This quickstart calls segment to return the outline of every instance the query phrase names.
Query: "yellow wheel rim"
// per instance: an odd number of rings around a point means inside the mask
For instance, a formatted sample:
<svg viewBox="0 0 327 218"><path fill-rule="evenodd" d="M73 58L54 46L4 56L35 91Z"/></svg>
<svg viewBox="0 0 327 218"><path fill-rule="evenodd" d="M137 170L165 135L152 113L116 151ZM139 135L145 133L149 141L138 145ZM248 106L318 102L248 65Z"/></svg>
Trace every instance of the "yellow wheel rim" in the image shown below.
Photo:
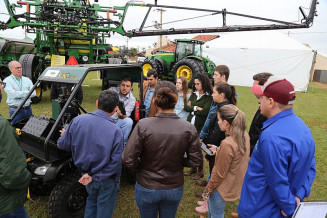
<svg viewBox="0 0 327 218"><path fill-rule="evenodd" d="M183 76L187 79L188 83L192 78L192 69L186 65L184 65L180 66L177 70L177 74L176 72L177 78L181 76Z"/></svg>
<svg viewBox="0 0 327 218"><path fill-rule="evenodd" d="M42 88L41 87L37 87L35 90L36 92L36 96L39 97L40 97L41 93L42 89L41 91Z"/></svg>
<svg viewBox="0 0 327 218"><path fill-rule="evenodd" d="M148 71L153 68L152 67L150 64L147 63L142 66L144 76L147 76Z"/></svg>

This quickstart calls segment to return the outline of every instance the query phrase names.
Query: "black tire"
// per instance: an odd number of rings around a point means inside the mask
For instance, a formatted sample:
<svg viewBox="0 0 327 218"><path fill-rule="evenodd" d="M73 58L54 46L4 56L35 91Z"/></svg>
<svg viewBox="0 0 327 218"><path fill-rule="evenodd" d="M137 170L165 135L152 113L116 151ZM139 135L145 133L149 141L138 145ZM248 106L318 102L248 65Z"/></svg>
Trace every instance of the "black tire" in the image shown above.
<svg viewBox="0 0 327 218"><path fill-rule="evenodd" d="M156 61L152 59L146 59L142 64L141 66L143 70L143 75L146 77L149 70L151 69L155 69L157 71L158 75L161 74L162 71L160 71L160 67L158 65L159 62Z"/></svg>
<svg viewBox="0 0 327 218"><path fill-rule="evenodd" d="M20 57L19 61L22 67L22 74L30 79L33 83L34 84L37 80L39 76L42 72L42 67L38 57L36 55L32 54L25 54ZM35 97L31 98L32 103L37 104L35 103L39 103L42 99L42 85L40 85L36 90L37 94Z"/></svg>
<svg viewBox="0 0 327 218"><path fill-rule="evenodd" d="M168 77L168 73L166 77L165 74L166 76L165 71L165 62L161 59L154 59L158 67L158 69L157 70L159 79L167 79Z"/></svg>
<svg viewBox="0 0 327 218"><path fill-rule="evenodd" d="M188 81L188 86L191 87L193 83L194 79L195 76L199 73L204 73L206 72L204 67L200 60L194 59L182 59L174 65L172 69L173 75L174 80L176 81L178 77L183 76L185 76Z"/></svg>
<svg viewBox="0 0 327 218"><path fill-rule="evenodd" d="M84 213L85 209L87 194L85 186L81 185L78 180L81 176L77 173L73 173L62 178L60 182L55 186L51 193L49 201L49 213L50 217L55 218L80 218L84 217Z"/></svg>

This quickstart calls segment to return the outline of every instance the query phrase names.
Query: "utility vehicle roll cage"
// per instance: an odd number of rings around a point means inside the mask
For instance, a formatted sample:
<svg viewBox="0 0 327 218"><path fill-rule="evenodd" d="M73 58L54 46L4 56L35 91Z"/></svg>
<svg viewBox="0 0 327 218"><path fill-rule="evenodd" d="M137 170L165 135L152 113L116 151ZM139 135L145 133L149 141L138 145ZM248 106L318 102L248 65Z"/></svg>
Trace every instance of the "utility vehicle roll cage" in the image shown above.
<svg viewBox="0 0 327 218"><path fill-rule="evenodd" d="M63 107L60 113L45 138L38 138L32 137L37 141L33 144L40 144L44 141L43 145L43 149L37 148L43 152L36 152L35 146L29 145L32 143L24 143L24 139L21 140L21 145L26 152L33 148L34 154L37 153L37 158L47 162L51 162L56 160L56 159L65 152L60 152L51 156L48 148L50 143L56 151L56 144L50 141L54 134L57 129L58 132L58 126L66 111L73 99L79 87L81 87L82 83L85 79L89 72L100 71L102 76L102 88L103 86L104 80L110 80L119 81L126 76L131 77L132 81L140 84L140 93L143 93L143 74L142 68L136 65L122 64L97 64L95 65L79 65L73 66L53 67L49 67L45 69L36 82L26 97L18 107L14 114L12 115L11 120L15 117L18 112L23 106L34 90L39 86L41 82L46 82L67 83L76 84L72 92ZM140 110L143 111L143 95L140 95L140 101L141 105ZM143 114L144 113L140 113L141 119ZM79 106L85 113L86 111ZM23 131L22 135L23 137L24 133ZM44 157L41 155L44 154Z"/></svg>

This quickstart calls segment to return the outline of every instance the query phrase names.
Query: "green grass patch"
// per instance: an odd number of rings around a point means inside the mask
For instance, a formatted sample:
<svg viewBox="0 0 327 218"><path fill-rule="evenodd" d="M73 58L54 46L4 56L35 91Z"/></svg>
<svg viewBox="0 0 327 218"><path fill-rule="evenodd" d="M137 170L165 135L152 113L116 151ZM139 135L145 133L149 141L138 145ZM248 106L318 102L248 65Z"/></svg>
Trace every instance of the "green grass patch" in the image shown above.
<svg viewBox="0 0 327 218"><path fill-rule="evenodd" d="M327 161L325 157L327 150L327 111L325 108L327 100L327 94L326 85L321 85L317 86L315 83L311 83L307 93L297 93L294 108L295 113L305 122L312 131L316 145L316 166L317 174L312 189L311 196L305 200L327 200ZM139 217L139 215L134 196L134 185L129 183L125 177L123 176L116 206L114 217ZM184 194L177 213L177 217L199 217L194 208L197 206L196 202L201 199L195 198L195 192L202 191L202 188L195 185L195 181L189 177L185 177L184 190ZM84 99L82 106L89 112L96 110L95 102L101 90L101 81L97 79L97 74L90 74L87 78L83 85ZM250 87L240 87L236 87L238 95L238 106L246 115L248 129L254 114L259 106L257 100L251 92ZM25 205L29 213L30 217L47 217L47 209L48 197L35 197L33 202L27 201ZM51 116L51 103L49 95L50 91L44 92L42 101L38 104L32 106L33 112L36 116L43 115ZM5 102L6 98L6 94L4 92L3 101L0 105L0 112L3 116L8 117L8 107ZM226 218L232 211L236 211L238 202L229 202L226 207ZM134 84L134 96L138 97L138 84ZM208 168L207 162L205 160L205 177L207 176Z"/></svg>

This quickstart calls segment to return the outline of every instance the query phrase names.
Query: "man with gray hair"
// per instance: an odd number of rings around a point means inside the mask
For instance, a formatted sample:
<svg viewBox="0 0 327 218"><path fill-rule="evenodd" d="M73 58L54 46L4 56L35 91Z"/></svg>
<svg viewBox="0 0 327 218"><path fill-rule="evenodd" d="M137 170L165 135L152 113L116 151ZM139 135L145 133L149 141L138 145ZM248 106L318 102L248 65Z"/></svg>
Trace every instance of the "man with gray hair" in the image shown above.
<svg viewBox="0 0 327 218"><path fill-rule="evenodd" d="M11 75L9 76L3 81L6 85L4 89L7 94L7 101L6 101L9 106L9 113L10 117L11 117L25 98L33 86L32 82L28 77L22 76L22 69L21 64L17 61L11 61L8 65L10 72L11 70ZM11 120L11 124L14 124L20 121L32 116L31 97L36 96L35 90L30 97L25 103L16 116Z"/></svg>

